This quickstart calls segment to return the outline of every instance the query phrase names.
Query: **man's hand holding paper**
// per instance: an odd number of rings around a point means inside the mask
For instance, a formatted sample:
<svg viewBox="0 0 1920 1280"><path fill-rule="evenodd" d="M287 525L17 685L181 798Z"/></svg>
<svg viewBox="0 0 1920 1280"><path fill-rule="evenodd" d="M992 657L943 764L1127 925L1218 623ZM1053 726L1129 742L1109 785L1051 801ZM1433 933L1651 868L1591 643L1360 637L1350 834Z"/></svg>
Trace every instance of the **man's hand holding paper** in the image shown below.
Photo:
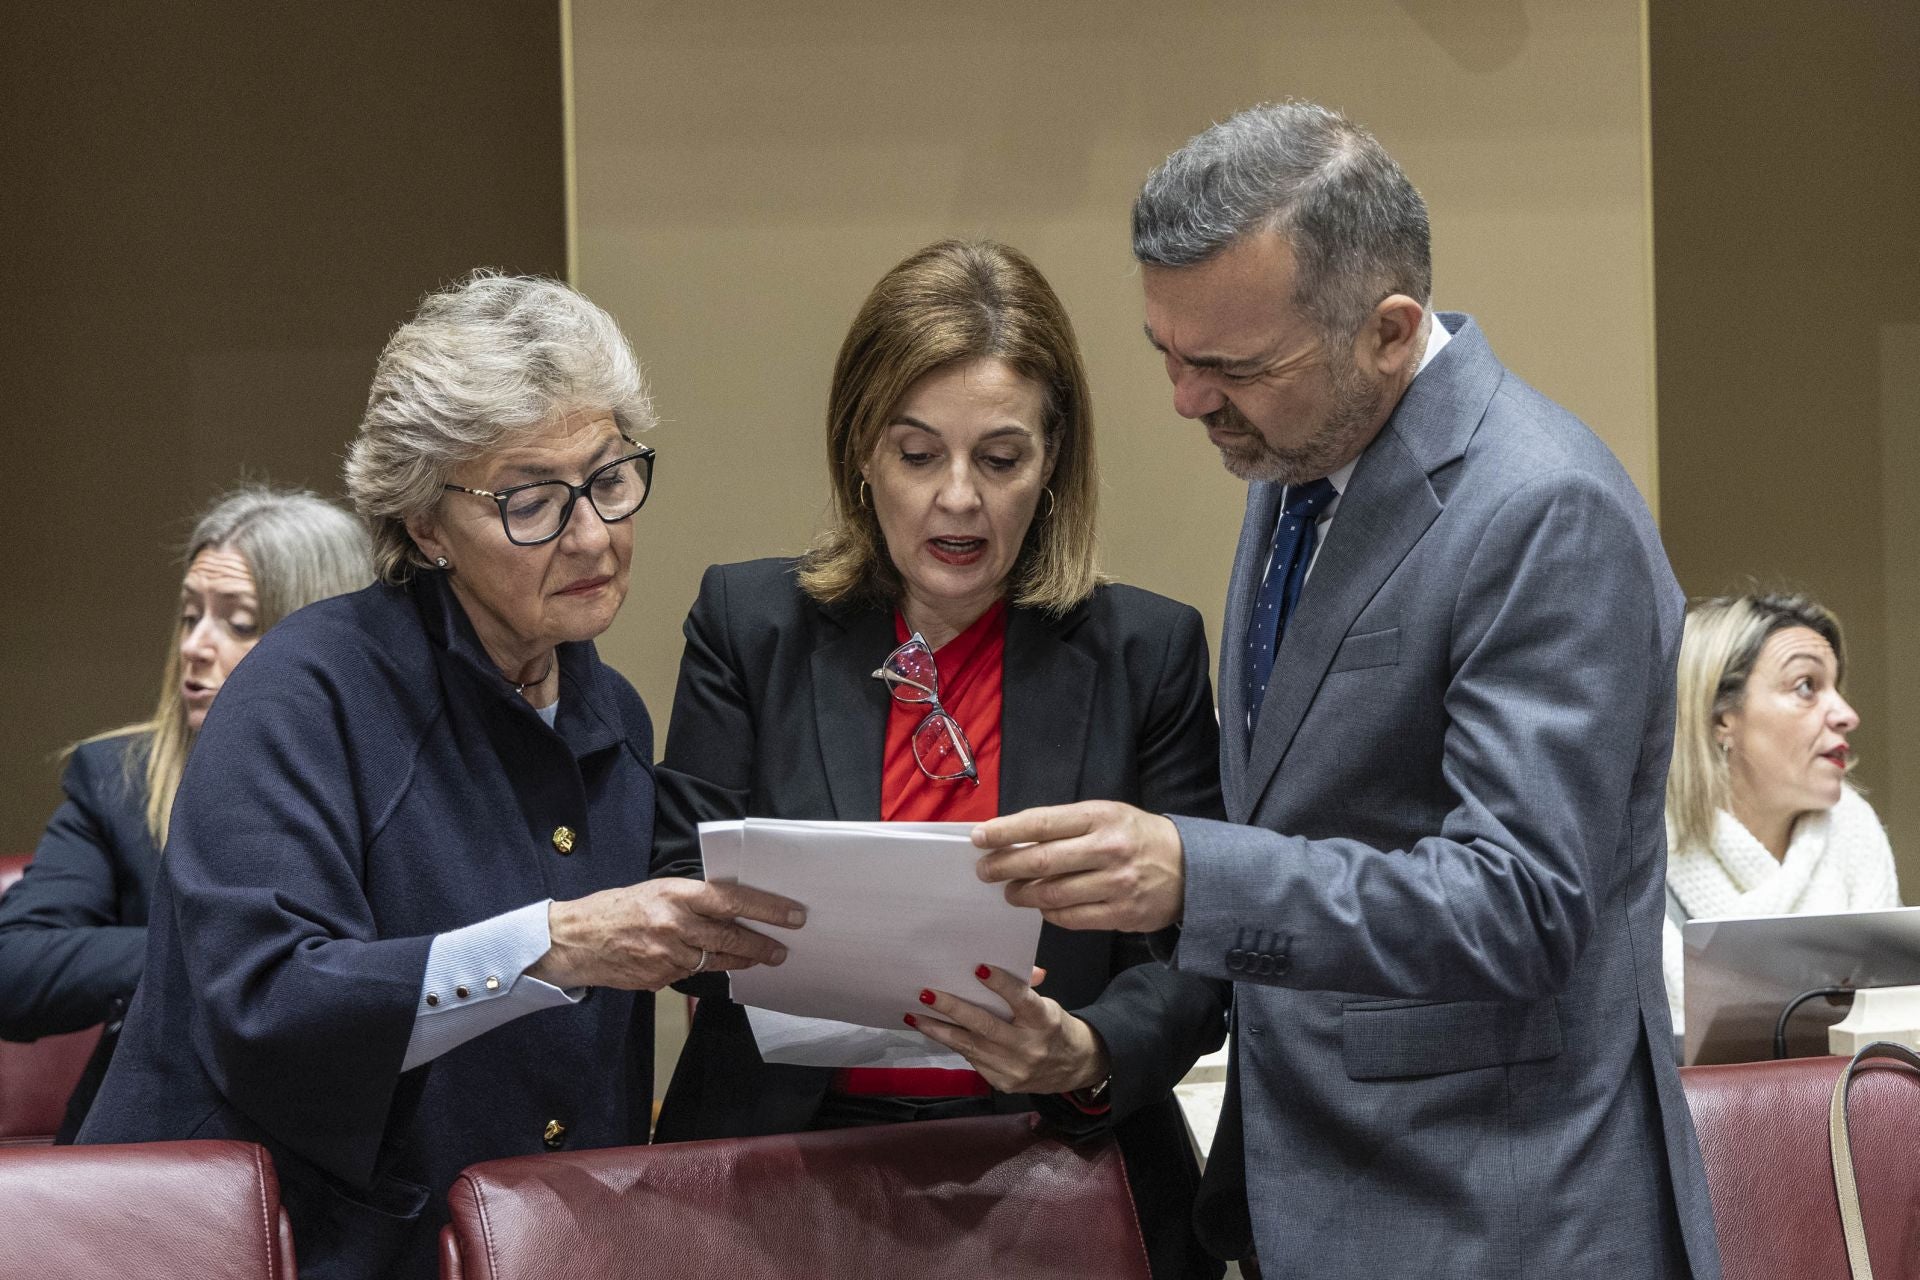
<svg viewBox="0 0 1920 1280"><path fill-rule="evenodd" d="M1005 884L1005 898L1012 904L1040 909L1048 922L1071 929L1110 929L1149 934L1179 921L1184 902L1184 865L1180 833L1168 818L1113 801L1088 802L1035 808L989 820L971 829L972 843L986 851L977 862L981 880Z"/></svg>

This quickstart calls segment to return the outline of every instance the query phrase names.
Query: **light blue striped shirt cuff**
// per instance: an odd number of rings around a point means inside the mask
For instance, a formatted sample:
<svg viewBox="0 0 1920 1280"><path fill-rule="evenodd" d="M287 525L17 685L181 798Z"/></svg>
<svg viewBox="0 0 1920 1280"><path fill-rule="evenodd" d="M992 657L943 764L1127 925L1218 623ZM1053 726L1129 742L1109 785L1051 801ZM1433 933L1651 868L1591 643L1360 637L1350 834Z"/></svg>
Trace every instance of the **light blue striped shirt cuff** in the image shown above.
<svg viewBox="0 0 1920 1280"><path fill-rule="evenodd" d="M578 1003L586 989L568 992L524 973L550 949L547 899L435 937L432 942L415 1019L401 1070L409 1071L502 1024L535 1011Z"/></svg>

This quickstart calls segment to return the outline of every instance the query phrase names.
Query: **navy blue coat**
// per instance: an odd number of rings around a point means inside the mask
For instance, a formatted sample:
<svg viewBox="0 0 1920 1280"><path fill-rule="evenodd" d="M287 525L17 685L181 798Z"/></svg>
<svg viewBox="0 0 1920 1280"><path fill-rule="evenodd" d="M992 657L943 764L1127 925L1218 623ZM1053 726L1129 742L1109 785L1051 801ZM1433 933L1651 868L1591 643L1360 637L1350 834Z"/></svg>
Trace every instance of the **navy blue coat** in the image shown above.
<svg viewBox="0 0 1920 1280"><path fill-rule="evenodd" d="M148 910L158 857L145 821L144 755L150 734L132 733L81 744L73 750L61 782L67 797L48 824L24 876L0 901L0 1039L28 1041L98 1025L113 1012L116 1001L130 1000L144 964Z"/></svg>
<svg viewBox="0 0 1920 1280"><path fill-rule="evenodd" d="M567 900L649 877L654 805L651 722L638 694L585 643L560 646L560 709L551 731L492 666L440 574L424 573L410 589L379 585L300 610L270 632L227 682L202 731L184 777L152 910L148 964L116 1058L80 1138L84 1143L232 1137L264 1143L275 1159L304 1277L432 1276L446 1190L460 1169L476 1160L542 1152L547 1123L560 1121L568 1148L645 1142L651 1095L651 996L609 990L508 1023L402 1075L432 937L546 897ZM564 856L552 838L562 824L578 835Z"/></svg>

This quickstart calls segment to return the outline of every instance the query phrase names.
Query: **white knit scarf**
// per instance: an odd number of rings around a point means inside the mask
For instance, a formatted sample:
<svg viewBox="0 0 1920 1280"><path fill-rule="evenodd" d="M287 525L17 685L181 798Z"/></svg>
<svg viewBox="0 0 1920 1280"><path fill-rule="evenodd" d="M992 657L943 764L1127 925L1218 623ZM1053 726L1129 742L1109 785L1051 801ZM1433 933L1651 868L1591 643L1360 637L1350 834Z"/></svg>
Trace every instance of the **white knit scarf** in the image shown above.
<svg viewBox="0 0 1920 1280"><path fill-rule="evenodd" d="M1742 917L1881 909L1900 906L1894 862L1885 832L1867 801L1849 786L1833 810L1803 815L1794 826L1785 858L1777 860L1728 810L1717 811L1713 843L1707 847L1673 848L1669 830L1668 882L1691 918ZM1663 922L1663 972L1676 1032L1683 1028L1683 944L1679 930L1670 918Z"/></svg>
<svg viewBox="0 0 1920 1280"><path fill-rule="evenodd" d="M1692 918L1820 913L1898 905L1891 852L1883 828L1867 802L1850 787L1843 787L1840 802L1830 811L1804 814L1795 824L1785 858L1777 860L1729 811L1718 810L1712 846L1669 851L1668 881Z"/></svg>

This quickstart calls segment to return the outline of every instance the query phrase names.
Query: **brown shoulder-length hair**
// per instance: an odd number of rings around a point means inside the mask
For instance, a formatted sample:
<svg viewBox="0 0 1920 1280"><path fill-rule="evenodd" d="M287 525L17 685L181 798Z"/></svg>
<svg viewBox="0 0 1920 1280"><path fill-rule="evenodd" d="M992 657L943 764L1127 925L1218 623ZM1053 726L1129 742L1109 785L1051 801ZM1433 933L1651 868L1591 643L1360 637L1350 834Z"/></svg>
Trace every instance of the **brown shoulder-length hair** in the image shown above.
<svg viewBox="0 0 1920 1280"><path fill-rule="evenodd" d="M841 347L833 375L827 418L831 509L828 525L801 560L799 582L819 603L893 603L900 597L901 581L884 545L876 516L862 492L862 466L870 459L895 409L916 381L951 364L985 358L996 359L1045 390L1044 445L1052 462L1051 503L1036 514L1009 576L1008 595L1018 605L1061 614L1086 599L1099 580L1094 554L1097 480L1089 394L1083 365L1068 315L1053 289L1029 259L1011 247L988 241L945 240L916 252L886 273L863 302Z"/></svg>

